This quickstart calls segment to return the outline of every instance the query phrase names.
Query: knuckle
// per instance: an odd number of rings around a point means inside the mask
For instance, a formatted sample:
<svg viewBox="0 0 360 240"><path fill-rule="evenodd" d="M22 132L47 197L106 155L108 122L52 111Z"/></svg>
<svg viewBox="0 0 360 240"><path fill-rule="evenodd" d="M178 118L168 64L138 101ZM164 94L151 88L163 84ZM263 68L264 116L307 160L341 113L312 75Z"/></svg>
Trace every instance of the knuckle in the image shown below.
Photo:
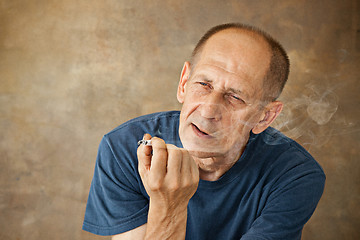
<svg viewBox="0 0 360 240"><path fill-rule="evenodd" d="M166 146L169 152L170 151L174 151L180 149L175 146L176 145L170 144L166 144Z"/></svg>
<svg viewBox="0 0 360 240"><path fill-rule="evenodd" d="M173 192L178 190L180 189L180 185L179 181L173 180L175 181L173 181L170 183L168 189L169 187L169 190Z"/></svg>
<svg viewBox="0 0 360 240"><path fill-rule="evenodd" d="M163 144L155 142L152 144L153 148L153 155L158 157L161 158L167 158L168 154L167 149L165 144Z"/></svg>
<svg viewBox="0 0 360 240"><path fill-rule="evenodd" d="M161 147L163 148L165 144L165 141L163 139L156 137L154 137L151 139L153 147L158 147L162 148Z"/></svg>

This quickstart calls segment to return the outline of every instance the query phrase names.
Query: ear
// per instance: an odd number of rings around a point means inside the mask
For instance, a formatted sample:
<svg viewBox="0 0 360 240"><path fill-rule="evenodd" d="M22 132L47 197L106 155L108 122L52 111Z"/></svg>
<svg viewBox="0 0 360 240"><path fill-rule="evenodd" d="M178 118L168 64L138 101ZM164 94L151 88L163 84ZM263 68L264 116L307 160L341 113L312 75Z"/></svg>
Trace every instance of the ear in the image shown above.
<svg viewBox="0 0 360 240"><path fill-rule="evenodd" d="M185 87L188 80L190 76L190 63L186 61L182 69L179 83L177 93L177 98L180 103L182 103L184 102L185 94Z"/></svg>
<svg viewBox="0 0 360 240"><path fill-rule="evenodd" d="M258 134L262 132L268 127L269 127L271 123L275 120L282 110L283 106L283 103L279 101L272 101L274 102L270 102L265 108L264 111L261 116L260 120L255 126L252 130L252 131L254 134Z"/></svg>

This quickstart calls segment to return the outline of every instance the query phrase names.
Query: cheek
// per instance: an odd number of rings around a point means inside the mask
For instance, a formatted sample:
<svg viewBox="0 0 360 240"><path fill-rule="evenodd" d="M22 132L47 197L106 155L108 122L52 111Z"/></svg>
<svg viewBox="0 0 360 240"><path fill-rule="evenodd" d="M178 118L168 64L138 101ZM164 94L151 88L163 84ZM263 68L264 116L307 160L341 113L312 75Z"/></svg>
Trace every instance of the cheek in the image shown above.
<svg viewBox="0 0 360 240"><path fill-rule="evenodd" d="M209 90L202 88L204 87L199 86L189 85L189 86L187 89L187 93L185 97L185 99L187 99L193 102L197 102L204 101L206 96L209 94Z"/></svg>
<svg viewBox="0 0 360 240"><path fill-rule="evenodd" d="M184 101L182 105L182 110L180 110L186 114L184 115L189 115L200 105L200 101L201 102L199 97L195 97L197 96L194 94L187 94L187 95L184 99Z"/></svg>
<svg viewBox="0 0 360 240"><path fill-rule="evenodd" d="M239 110L237 113L237 114L232 115L229 119L229 126L232 126L232 131L231 133L237 134L241 134L245 132L249 132L256 124L254 121L254 115L248 111L244 110Z"/></svg>

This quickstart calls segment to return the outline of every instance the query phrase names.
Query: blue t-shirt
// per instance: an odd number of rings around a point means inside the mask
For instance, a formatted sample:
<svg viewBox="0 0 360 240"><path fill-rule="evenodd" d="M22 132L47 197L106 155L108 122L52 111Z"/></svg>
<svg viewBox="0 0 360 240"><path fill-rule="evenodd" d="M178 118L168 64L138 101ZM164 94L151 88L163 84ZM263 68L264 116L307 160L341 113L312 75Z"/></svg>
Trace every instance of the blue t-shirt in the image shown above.
<svg viewBox="0 0 360 240"><path fill-rule="evenodd" d="M218 180L213 182L200 180L198 188L188 205L188 215L186 233L186 239L206 240L217 239L239 239L243 240L266 239L301 239L301 230L312 214L323 192L325 177L323 170L307 151L294 141L288 138L273 128L269 128L257 135L251 134L246 147L238 162ZM88 199L83 228L84 230L101 235L114 235L133 229L146 223L148 211L149 197L146 192L137 169L137 141L141 139L145 133L162 138L167 142L182 148L178 133L180 112L176 111L151 114L133 119L123 124L104 136L100 144L93 178Z"/></svg>

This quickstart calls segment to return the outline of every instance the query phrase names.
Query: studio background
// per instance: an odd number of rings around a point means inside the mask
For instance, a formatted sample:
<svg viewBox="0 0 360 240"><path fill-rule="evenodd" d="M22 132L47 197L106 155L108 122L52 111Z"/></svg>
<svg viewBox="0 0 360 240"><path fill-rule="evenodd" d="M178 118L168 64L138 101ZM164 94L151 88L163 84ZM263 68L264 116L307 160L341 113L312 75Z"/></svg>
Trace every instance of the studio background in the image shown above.
<svg viewBox="0 0 360 240"><path fill-rule="evenodd" d="M327 175L325 192L312 218L304 228L303 240L341 239L345 240L360 239L359 177L360 173L359 133L360 22L360 2L356 0L280 0L276 1L230 0L221 1L211 0L195 1L135 0L131 1L119 0L0 0L0 137L0 239L20 240L51 239L109 239L81 231L84 212L95 163L98 145L103 135L125 121L137 116L158 111L181 109L176 99L176 90L183 62L188 59L195 44L205 31L217 24L236 21L257 26L267 31L280 41L288 52L292 63L290 78L281 99L285 101L285 110L274 125L301 143L320 163Z"/></svg>

